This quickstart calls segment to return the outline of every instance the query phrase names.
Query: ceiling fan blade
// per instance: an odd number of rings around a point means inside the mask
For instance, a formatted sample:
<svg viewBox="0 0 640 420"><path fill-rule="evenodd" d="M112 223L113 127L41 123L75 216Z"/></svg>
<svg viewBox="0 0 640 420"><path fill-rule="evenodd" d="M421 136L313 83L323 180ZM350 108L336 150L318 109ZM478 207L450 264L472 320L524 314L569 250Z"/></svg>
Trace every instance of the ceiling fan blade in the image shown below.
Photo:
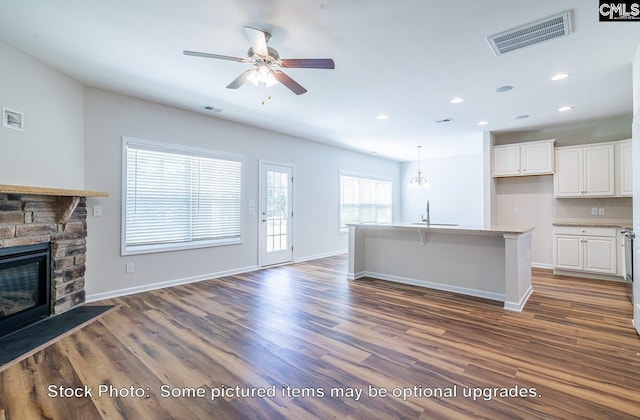
<svg viewBox="0 0 640 420"><path fill-rule="evenodd" d="M280 62L282 67L289 68L304 68L327 69L335 69L335 62L331 59L281 59Z"/></svg>
<svg viewBox="0 0 640 420"><path fill-rule="evenodd" d="M270 37L270 34L255 28L247 26L245 26L245 31L246 35L250 42L254 53L262 57L267 57L269 54L267 47L267 43Z"/></svg>
<svg viewBox="0 0 640 420"><path fill-rule="evenodd" d="M229 56L214 54L200 52L190 51L185 50L182 54L189 56L194 56L208 58L220 59L232 61L242 62L246 62L247 61L243 58Z"/></svg>
<svg viewBox="0 0 640 420"><path fill-rule="evenodd" d="M283 72L279 70L273 70L273 74L276 79L277 80L288 88L297 95L305 94L307 90Z"/></svg>
<svg viewBox="0 0 640 420"><path fill-rule="evenodd" d="M230 84L226 86L226 88L231 89L236 89L242 86L251 74L252 73L256 71L255 69L249 69L244 72L230 83Z"/></svg>

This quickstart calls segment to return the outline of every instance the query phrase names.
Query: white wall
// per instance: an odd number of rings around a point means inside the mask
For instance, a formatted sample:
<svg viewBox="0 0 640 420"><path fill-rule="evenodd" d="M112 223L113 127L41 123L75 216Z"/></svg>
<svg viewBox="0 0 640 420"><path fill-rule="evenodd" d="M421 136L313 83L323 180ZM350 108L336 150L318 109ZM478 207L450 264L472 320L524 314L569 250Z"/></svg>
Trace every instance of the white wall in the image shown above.
<svg viewBox="0 0 640 420"><path fill-rule="evenodd" d="M423 174L431 184L430 188L420 189L412 189L407 187L411 178L417 176L418 166L417 161L401 163L401 186L402 190L400 222L417 222L422 214L426 218L426 201L430 200L430 219L432 223L455 223L463 225L483 226L483 170L482 137L479 136L478 153L473 155L423 160L421 166Z"/></svg>
<svg viewBox="0 0 640 420"><path fill-rule="evenodd" d="M24 116L24 132L0 127L0 184L76 189L84 189L84 139L83 86L77 82L7 44L0 41L0 106L21 112Z"/></svg>
<svg viewBox="0 0 640 420"><path fill-rule="evenodd" d="M497 225L510 226L535 226L532 236L531 261L534 265L551 268L552 262L552 224L554 204L553 189L553 175L549 175L515 178L495 178L496 194L495 221Z"/></svg>
<svg viewBox="0 0 640 420"><path fill-rule="evenodd" d="M103 207L103 217L89 216L88 263L86 288L89 300L106 296L115 291L135 291L173 281L206 278L216 275L254 269L258 262L258 216L248 216L246 203L251 199L258 201L258 163L260 159L295 164L294 201L294 260L346 252L348 235L339 233L339 170L386 177L398 185L399 163L292 137L85 86L85 142L86 188L109 192L110 198L89 200L88 206L99 204ZM209 248L120 257L121 179L121 136L132 137L191 146L244 155L245 213L245 236L243 244ZM394 220L398 217L399 191L394 187ZM125 274L125 263L135 263L135 274Z"/></svg>

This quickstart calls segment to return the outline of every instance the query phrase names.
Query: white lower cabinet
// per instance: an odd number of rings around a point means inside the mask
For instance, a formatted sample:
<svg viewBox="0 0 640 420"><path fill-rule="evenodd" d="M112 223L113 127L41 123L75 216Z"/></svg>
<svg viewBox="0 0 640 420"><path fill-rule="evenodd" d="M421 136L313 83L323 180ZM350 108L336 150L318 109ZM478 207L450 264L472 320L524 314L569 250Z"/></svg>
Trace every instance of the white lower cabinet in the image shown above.
<svg viewBox="0 0 640 420"><path fill-rule="evenodd" d="M555 269L586 272L611 275L618 275L618 245L616 228L577 226L556 226L554 230L554 248L553 253Z"/></svg>

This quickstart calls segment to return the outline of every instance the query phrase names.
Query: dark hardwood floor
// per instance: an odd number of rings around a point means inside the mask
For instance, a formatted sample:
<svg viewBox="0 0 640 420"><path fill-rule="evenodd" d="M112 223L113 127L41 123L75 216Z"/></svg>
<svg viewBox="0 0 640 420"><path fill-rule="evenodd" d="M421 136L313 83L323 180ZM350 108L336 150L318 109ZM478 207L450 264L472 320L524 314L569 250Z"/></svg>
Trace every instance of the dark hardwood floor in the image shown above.
<svg viewBox="0 0 640 420"><path fill-rule="evenodd" d="M534 293L522 313L508 312L495 302L371 279L346 281L346 257L339 256L113 299L103 303L120 305L119 309L0 373L0 419L36 419L285 418L476 418L501 419L561 418L621 419L640 417L640 338L631 325L632 308L622 283L558 277L543 270L533 270Z"/></svg>

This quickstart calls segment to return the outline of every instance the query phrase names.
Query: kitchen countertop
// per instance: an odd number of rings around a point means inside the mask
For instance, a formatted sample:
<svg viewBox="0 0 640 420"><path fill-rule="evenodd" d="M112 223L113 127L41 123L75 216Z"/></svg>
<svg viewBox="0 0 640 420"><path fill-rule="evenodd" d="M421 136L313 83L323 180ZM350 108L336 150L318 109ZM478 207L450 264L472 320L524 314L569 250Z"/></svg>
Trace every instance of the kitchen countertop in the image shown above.
<svg viewBox="0 0 640 420"><path fill-rule="evenodd" d="M390 229L402 229L413 230L417 229L421 230L446 233L463 234L487 234L491 235L514 234L523 234L533 231L534 227L527 226L525 227L503 226L494 225L490 227L462 225L453 225L445 224L439 225L435 223L430 225L423 223L416 222L414 223L390 224L350 224L349 227Z"/></svg>
<svg viewBox="0 0 640 420"><path fill-rule="evenodd" d="M558 219L551 224L554 226L578 226L601 227L611 227L627 229L631 229L633 225L632 220L621 220L603 219L599 220L595 219Z"/></svg>

